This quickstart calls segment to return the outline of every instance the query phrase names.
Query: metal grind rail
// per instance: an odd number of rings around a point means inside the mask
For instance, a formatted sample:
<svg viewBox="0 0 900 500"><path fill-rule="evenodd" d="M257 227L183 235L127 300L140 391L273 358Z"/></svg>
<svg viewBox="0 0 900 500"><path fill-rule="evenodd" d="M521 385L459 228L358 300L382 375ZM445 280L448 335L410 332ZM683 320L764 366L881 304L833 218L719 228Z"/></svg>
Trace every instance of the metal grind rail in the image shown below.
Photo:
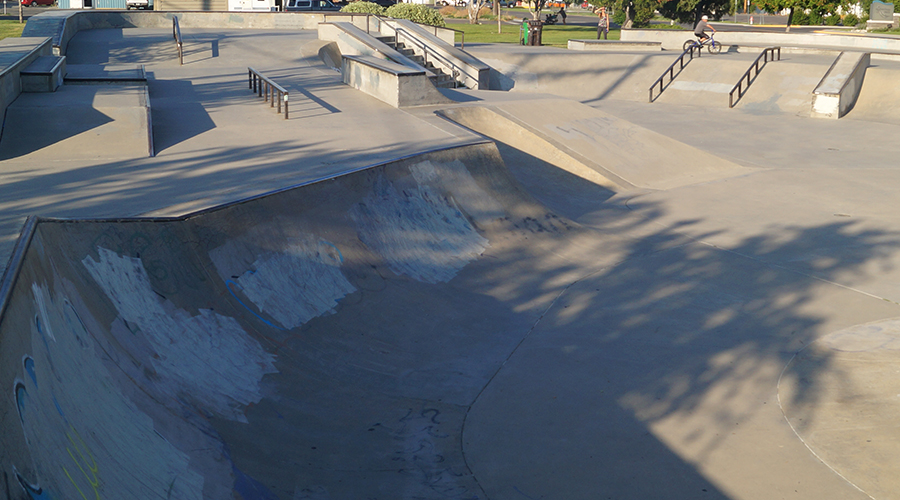
<svg viewBox="0 0 900 500"><path fill-rule="evenodd" d="M175 40L179 59L180 65L183 65L183 41L177 16L173 16L173 36Z"/></svg>
<svg viewBox="0 0 900 500"><path fill-rule="evenodd" d="M697 57L700 57L700 49L703 47L695 46L691 46L682 53L663 73L649 88L649 102L653 103L653 91L658 85L659 89L658 98L665 89L664 80L666 75L669 74L669 84L675 79L675 66L680 64L679 73L683 70L686 64L685 57L689 55L690 57L687 62L690 62L694 57L694 50L697 49Z"/></svg>
<svg viewBox="0 0 900 500"><path fill-rule="evenodd" d="M781 47L772 46L774 47L766 47L750 66L738 82L732 89L729 94L729 108L733 108L735 104L734 94L737 92L737 100L741 99L746 91L752 83L751 72L755 70L753 77L754 79L759 73L761 68L759 60L763 60L763 68L769 60L769 54L771 54L771 61L780 60L781 51ZM746 79L746 87L743 86Z"/></svg>
<svg viewBox="0 0 900 500"><path fill-rule="evenodd" d="M250 67L248 67L248 80L249 88L259 96L265 98L265 102L270 102L270 107L275 107L275 101L277 100L277 111L280 115L282 107L282 101L284 106L284 118L288 120L288 109L289 95L288 91L267 77Z"/></svg>

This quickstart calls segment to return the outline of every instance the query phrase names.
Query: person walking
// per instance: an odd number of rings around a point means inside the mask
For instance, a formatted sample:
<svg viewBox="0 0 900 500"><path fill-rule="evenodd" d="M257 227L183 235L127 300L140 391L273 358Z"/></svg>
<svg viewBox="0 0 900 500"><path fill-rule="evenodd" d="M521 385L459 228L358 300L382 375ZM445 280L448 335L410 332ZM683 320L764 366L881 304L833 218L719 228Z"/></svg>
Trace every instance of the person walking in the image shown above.
<svg viewBox="0 0 900 500"><path fill-rule="evenodd" d="M565 10L565 6L563 5L560 9L558 13L562 20L562 24L566 24L566 19L567 15Z"/></svg>
<svg viewBox="0 0 900 500"><path fill-rule="evenodd" d="M598 17L599 16L597 33L597 37L598 41L601 37L606 41L609 29L609 17L605 6L600 6Z"/></svg>

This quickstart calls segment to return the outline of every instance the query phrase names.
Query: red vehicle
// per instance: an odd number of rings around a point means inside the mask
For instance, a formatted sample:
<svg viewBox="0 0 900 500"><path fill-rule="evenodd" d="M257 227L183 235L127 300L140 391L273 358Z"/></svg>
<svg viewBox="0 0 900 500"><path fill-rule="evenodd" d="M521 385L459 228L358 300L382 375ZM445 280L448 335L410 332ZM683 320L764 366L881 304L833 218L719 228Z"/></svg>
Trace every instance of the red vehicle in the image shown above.
<svg viewBox="0 0 900 500"><path fill-rule="evenodd" d="M24 6L49 6L55 4L57 0L21 0L21 4Z"/></svg>

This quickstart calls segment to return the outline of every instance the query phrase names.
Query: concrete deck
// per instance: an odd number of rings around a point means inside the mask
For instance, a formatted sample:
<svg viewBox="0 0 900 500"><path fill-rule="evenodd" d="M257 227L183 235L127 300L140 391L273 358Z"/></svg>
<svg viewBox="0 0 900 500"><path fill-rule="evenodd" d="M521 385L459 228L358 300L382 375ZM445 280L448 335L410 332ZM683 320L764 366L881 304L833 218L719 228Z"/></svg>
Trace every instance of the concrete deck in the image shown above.
<svg viewBox="0 0 900 500"><path fill-rule="evenodd" d="M0 162L0 231L5 257L26 215L111 218L100 222L39 222L0 326L0 410L0 494L15 500L70 497L299 499L758 498L843 499L892 498L900 490L895 352L900 338L900 220L895 201L900 184L898 124L865 120L876 105L860 98L862 114L835 121L815 120L772 106L740 109L690 104L692 98L649 104L637 99L670 61L645 54L573 54L540 48L473 46L473 55L506 63L513 92L445 91L459 104L398 110L341 84L340 75L319 63L314 32L185 29L185 65L179 67L170 33L161 28L81 31L67 46L70 65L146 65L157 154L154 158L87 158L85 152L109 151L103 140L73 140L71 159L35 137L28 152ZM291 120L284 120L246 89L246 68L250 64L291 90ZM492 122L469 125L499 139L495 143L434 113L456 106L478 106L502 111L520 128L492 131ZM621 161L630 147L634 158L708 157L715 175L690 181L684 172ZM592 183L557 166L580 156L622 177L639 171L641 187ZM344 176L192 217L162 221L113 220L134 214L179 215L347 172ZM588 133L605 122L617 133L615 147ZM514 142L517 129L541 138L530 151ZM779 84L768 84L759 100L778 102ZM870 81L886 100L890 77Z"/></svg>

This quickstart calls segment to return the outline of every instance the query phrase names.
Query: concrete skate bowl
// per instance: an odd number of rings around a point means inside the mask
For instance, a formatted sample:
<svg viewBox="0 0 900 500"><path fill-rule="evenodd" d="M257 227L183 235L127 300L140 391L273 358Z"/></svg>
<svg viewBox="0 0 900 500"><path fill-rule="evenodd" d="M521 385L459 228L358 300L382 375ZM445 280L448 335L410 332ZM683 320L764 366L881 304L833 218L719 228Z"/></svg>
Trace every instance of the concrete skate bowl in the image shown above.
<svg viewBox="0 0 900 500"><path fill-rule="evenodd" d="M563 289L589 268L565 256L591 254L578 239L587 233L537 204L509 176L493 143L484 143L423 154L181 218L110 220L55 220L30 218L3 282L4 313L0 321L0 379L6 388L0 403L0 492L6 499L202 499L487 498L463 452L463 423L479 394Z"/></svg>
<svg viewBox="0 0 900 500"><path fill-rule="evenodd" d="M776 375L821 320L779 302L800 292L790 272L776 277L757 261L746 262L670 231L625 220L600 231L568 221L534 200L511 175L494 144L486 142L424 153L179 218L87 220L29 219L1 287L0 351L0 494L6 499L430 499L763 498L766 491L804 479L806 498L854 498L851 488L816 460L786 427L779 407L764 402L774 392ZM814 374L830 361L827 356L803 366ZM744 476L733 472L747 463L759 465ZM745 301L753 311L735 311Z"/></svg>

